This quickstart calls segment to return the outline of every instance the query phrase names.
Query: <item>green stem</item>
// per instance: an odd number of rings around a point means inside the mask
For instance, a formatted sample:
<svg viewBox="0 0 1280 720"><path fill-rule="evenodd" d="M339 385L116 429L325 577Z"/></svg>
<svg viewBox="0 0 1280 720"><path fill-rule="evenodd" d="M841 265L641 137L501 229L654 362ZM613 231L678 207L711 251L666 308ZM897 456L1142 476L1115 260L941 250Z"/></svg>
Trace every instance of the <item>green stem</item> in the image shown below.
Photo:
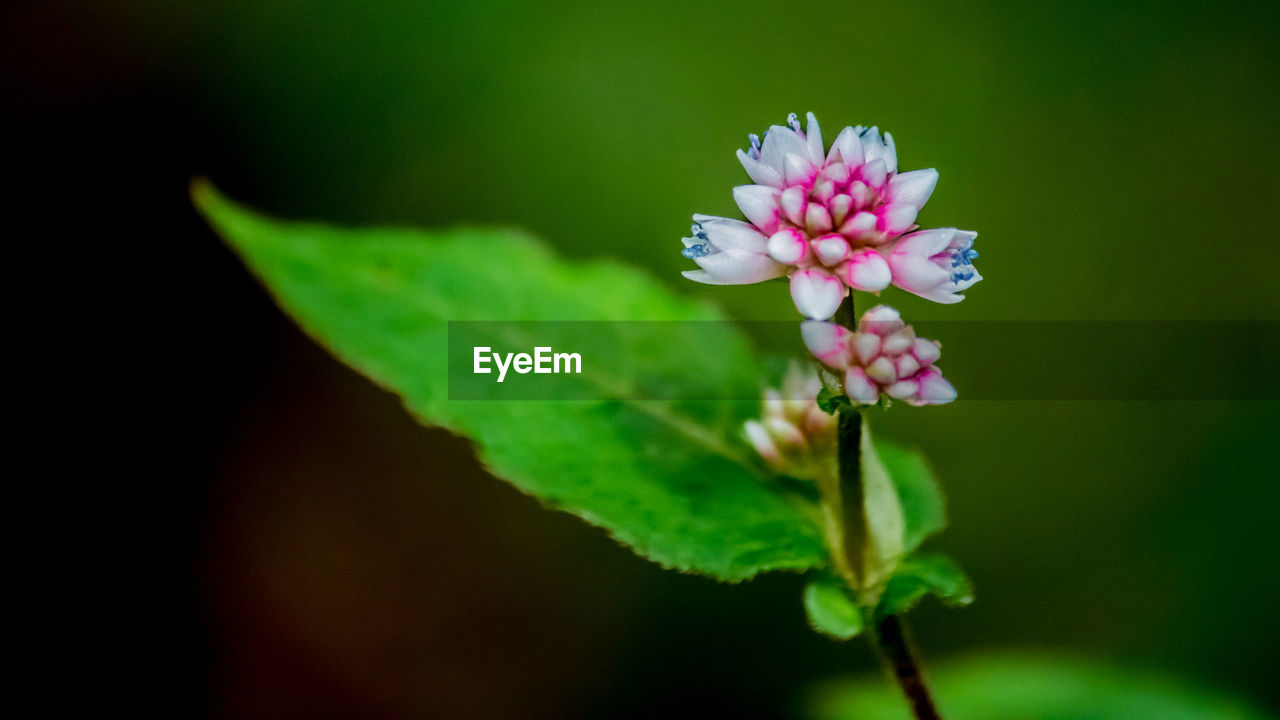
<svg viewBox="0 0 1280 720"><path fill-rule="evenodd" d="M841 510L842 544L843 556L857 583L855 590L859 589L864 583L867 530L861 469L861 448L862 414L855 409L843 408L839 411L837 431L838 484L839 506Z"/></svg>
<svg viewBox="0 0 1280 720"><path fill-rule="evenodd" d="M917 720L941 720L932 700L916 659L913 653L903 625L898 616L888 615L876 621L874 629L875 644L884 663L893 673Z"/></svg>
<svg viewBox="0 0 1280 720"><path fill-rule="evenodd" d="M843 407L838 413L837 438L837 475L833 503L839 509L840 539L839 555L844 559L845 569L853 590L858 591L863 586L865 540L867 527L865 515L861 466L861 448L862 414L856 410ZM832 320L853 332L856 325L856 314L853 293L849 292Z"/></svg>
<svg viewBox="0 0 1280 720"><path fill-rule="evenodd" d="M852 409L842 409L838 416L838 491L842 536L842 553L851 575L861 584L864 571L864 546L867 527L864 505L861 457L862 413ZM892 614L874 621L873 640L882 661L893 674L908 701L917 720L940 720L901 621ZM853 295L851 291L833 319L851 331L856 329L856 315Z"/></svg>

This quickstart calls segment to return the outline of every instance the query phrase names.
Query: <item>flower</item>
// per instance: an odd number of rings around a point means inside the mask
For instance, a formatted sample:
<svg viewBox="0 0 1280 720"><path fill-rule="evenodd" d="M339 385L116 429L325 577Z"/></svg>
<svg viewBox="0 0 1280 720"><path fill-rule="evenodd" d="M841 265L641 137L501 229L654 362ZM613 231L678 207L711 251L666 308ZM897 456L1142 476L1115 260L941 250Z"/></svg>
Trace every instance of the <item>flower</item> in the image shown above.
<svg viewBox="0 0 1280 720"><path fill-rule="evenodd" d="M836 418L820 409L816 402L816 397L821 387L820 381L814 369L793 361L788 368L781 389L766 389L761 419L747 421L743 428L746 437L765 461L777 471L797 477L807 477L813 462L830 455L835 443Z"/></svg>
<svg viewBox="0 0 1280 720"><path fill-rule="evenodd" d="M802 325L802 337L809 350L823 363L844 373L844 390L852 403L866 405L876 404L882 394L915 406L943 404L953 401L958 393L933 364L940 356L940 344L934 341L916 337L913 328L902 321L898 311L884 304L868 310L857 323L857 330L852 332L834 323L807 320Z"/></svg>
<svg viewBox="0 0 1280 720"><path fill-rule="evenodd" d="M753 283L784 275L790 268L774 261L766 253L767 238L753 226L742 221L703 215L695 215L691 233L693 237L684 239L684 256L694 260L702 269L682 273L688 278L702 283L726 285Z"/></svg>
<svg viewBox="0 0 1280 720"><path fill-rule="evenodd" d="M939 176L934 168L898 173L896 150L892 136L874 127L845 127L826 150L817 120L810 112L804 131L794 112L788 119L788 127L772 126L763 139L750 134L751 149L738 151L739 160L755 184L736 187L733 196L748 222L695 214L692 237L684 239L684 254L701 268L683 273L692 280L712 284L747 284L789 274L792 296L798 310L808 318L823 320L831 317L850 288L877 293L894 284L926 297L946 297L939 302L954 302L961 298L954 287L942 290L918 270L919 242L903 244L898 240L917 228L916 217L933 192ZM972 250L953 274L965 278L951 283L955 287L981 279L971 267ZM900 281L888 254L901 245L905 279Z"/></svg>
<svg viewBox="0 0 1280 720"><path fill-rule="evenodd" d="M901 237L888 251L887 260L892 272L894 285L927 299L940 303L949 304L961 301L964 296L959 294L982 279L972 264L979 254L971 248L977 233L949 228L915 232Z"/></svg>

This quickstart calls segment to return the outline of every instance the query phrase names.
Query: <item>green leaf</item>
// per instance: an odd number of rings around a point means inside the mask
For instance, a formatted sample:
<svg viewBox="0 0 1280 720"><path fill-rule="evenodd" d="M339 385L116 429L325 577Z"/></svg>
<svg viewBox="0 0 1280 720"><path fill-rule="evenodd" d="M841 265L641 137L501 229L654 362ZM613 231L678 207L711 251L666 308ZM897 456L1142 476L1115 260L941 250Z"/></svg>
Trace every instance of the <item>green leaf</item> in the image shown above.
<svg viewBox="0 0 1280 720"><path fill-rule="evenodd" d="M898 490L898 484L881 458L881 445L873 440L870 424L863 421L860 436L861 484L862 506L859 512L865 514L862 529L864 533L860 579L866 588L878 586L890 577L909 550L905 547L906 531L906 518Z"/></svg>
<svg viewBox="0 0 1280 720"><path fill-rule="evenodd" d="M949 720L1142 720L1263 720L1270 716L1249 704L1190 684L1183 680L1082 659L1023 652L994 654L958 659L924 669L941 715ZM912 716L897 687L880 675L859 680L825 684L811 695L804 716L813 720L909 720Z"/></svg>
<svg viewBox="0 0 1280 720"><path fill-rule="evenodd" d="M810 624L815 630L838 640L848 640L860 634L864 626L862 613L854 601L848 594L843 582L833 576L824 576L810 582L805 588L803 597L805 610Z"/></svg>
<svg viewBox="0 0 1280 720"><path fill-rule="evenodd" d="M816 403L822 411L828 414L836 414L842 409L853 410L854 408L842 389L823 385L816 398Z"/></svg>
<svg viewBox="0 0 1280 720"><path fill-rule="evenodd" d="M929 536L943 529L946 525L945 504L939 485L928 464L920 453L877 440L875 446L880 459L897 489L904 520L903 548L906 554L914 551Z"/></svg>
<svg viewBox="0 0 1280 720"><path fill-rule="evenodd" d="M785 492L761 470L739 435L743 420L758 409L757 403L600 400L550 401L449 401L446 355L448 321L504 321L473 326L491 329L494 347L525 342L529 339L503 333L509 321L724 321L711 305L681 298L635 270L608 262L570 263L559 260L535 240L515 231L468 229L428 232L399 229L360 230L271 220L233 204L204 182L192 187L196 205L301 327L345 362L402 397L407 407L424 424L441 426L474 439L478 455L492 473L548 504L602 527L638 553L666 567L737 581L767 570L806 569L826 563L826 552L811 507ZM671 397L695 396L711 387L718 397L746 397L757 393L760 374L755 355L730 322L707 322L704 332L639 337L585 336L564 322L561 337L537 337L542 345L569 347L585 356L611 342L629 342L638 350L602 382L621 389L659 378ZM449 482L424 467L424 479Z"/></svg>
<svg viewBox="0 0 1280 720"><path fill-rule="evenodd" d="M971 582L965 573L949 558L943 555L928 555L909 558L901 563L888 583L879 601L875 613L877 617L904 613L910 610L926 595L933 594L949 605L956 606L969 605L973 600L973 590Z"/></svg>

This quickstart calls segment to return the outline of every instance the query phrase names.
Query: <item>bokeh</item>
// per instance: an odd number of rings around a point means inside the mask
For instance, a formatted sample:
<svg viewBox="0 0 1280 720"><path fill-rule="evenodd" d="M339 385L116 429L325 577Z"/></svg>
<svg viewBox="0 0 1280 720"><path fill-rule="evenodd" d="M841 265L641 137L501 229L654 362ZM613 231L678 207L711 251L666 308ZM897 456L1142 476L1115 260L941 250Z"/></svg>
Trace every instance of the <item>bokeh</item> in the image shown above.
<svg viewBox="0 0 1280 720"><path fill-rule="evenodd" d="M464 718L794 717L811 682L877 670L865 643L835 644L806 629L797 576L769 576L735 587L659 570L574 518L549 511L483 472L466 440L414 425L397 401L327 355L289 323L189 208L188 179L206 174L235 198L277 215L356 224L493 224L526 227L572 258L617 257L646 268L676 290L718 300L739 320L791 320L782 285L711 289L683 281L679 239L694 212L733 214L730 186L745 182L732 151L791 111L815 111L830 133L845 124L876 124L894 133L903 168L938 167L942 178L921 222L978 229L983 281L960 306L941 308L890 291L906 316L920 320L1279 321L1280 6L1275 3L1105 2L637 3L238 0L13 3L4 9L5 80L17 129L54 146L30 177L58 192L65 215L95 218L96 233L65 238L124 262L118 281L154 352L129 354L136 394L161 400L163 423L148 440L169 453L165 480L135 488L155 526L146 547L167 591L150 597L164 619L172 709L215 717L419 717ZM921 411L894 409L879 422L884 433L927 449L950 497L951 528L933 542L972 572L979 600L965 611L926 604L910 617L926 660L1008 647L1064 652L1169 674L1279 709L1275 511L1280 408L1272 401L963 402ZM1222 366L1244 378L1276 372L1241 356ZM511 273L500 258L476 257L478 272ZM1162 374L1161 358L1131 357L1128 361ZM1189 335L1182 353L1214 353Z"/></svg>

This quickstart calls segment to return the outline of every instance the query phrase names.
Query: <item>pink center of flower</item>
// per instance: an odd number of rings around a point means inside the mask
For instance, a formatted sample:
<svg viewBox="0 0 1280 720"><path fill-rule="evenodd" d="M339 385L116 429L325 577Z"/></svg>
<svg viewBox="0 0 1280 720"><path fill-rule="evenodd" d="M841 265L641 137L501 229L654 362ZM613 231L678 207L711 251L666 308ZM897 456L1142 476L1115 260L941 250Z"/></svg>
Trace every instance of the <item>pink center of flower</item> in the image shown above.
<svg viewBox="0 0 1280 720"><path fill-rule="evenodd" d="M773 236L769 253L776 261L802 268L818 265L836 267L858 248L880 246L913 229L918 207L910 202L893 202L890 180L895 176L883 157L864 156L861 148L855 150L857 157L845 158L837 147L817 165L808 157L788 153L782 173L783 183L777 198L776 225L761 229ZM760 137L751 134L751 148L746 154L753 160L762 160ZM860 139L866 138L868 146L882 147L877 130L862 130ZM793 113L787 120L796 135L805 137Z"/></svg>

